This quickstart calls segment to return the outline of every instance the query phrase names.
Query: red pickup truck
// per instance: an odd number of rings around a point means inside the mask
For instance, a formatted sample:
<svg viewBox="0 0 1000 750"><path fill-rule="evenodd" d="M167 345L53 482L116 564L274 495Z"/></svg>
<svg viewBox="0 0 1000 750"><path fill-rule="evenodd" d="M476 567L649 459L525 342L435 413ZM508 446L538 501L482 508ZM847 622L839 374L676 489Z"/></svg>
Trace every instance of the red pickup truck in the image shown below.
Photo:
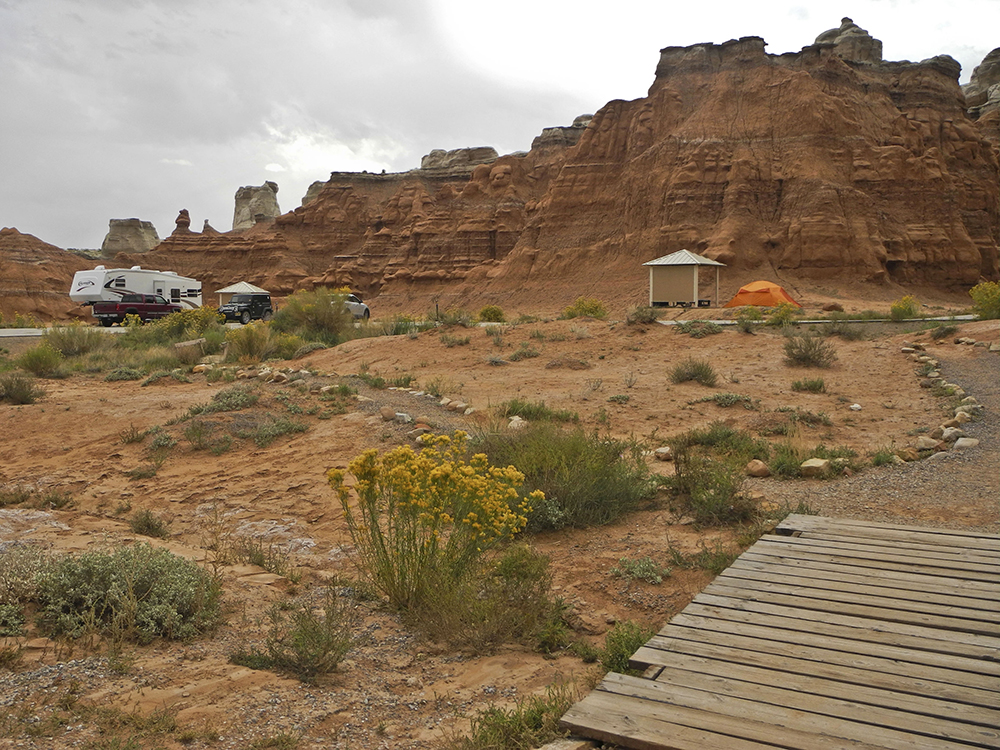
<svg viewBox="0 0 1000 750"><path fill-rule="evenodd" d="M99 320L102 326L108 327L116 323L124 323L126 315L136 315L144 322L161 318L172 313L181 311L181 306L167 302L162 296L150 294L125 294L117 302L98 302L93 304L92 311L93 316Z"/></svg>

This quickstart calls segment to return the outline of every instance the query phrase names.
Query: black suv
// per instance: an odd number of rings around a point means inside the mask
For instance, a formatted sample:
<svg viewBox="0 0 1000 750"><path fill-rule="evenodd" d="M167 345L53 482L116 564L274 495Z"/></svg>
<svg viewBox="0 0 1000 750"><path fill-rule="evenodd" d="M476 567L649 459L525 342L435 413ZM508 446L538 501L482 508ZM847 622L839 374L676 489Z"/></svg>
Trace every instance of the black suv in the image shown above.
<svg viewBox="0 0 1000 750"><path fill-rule="evenodd" d="M273 307L269 294L234 294L228 302L219 308L219 312L223 314L227 320L237 320L244 325L255 319L269 321L273 315Z"/></svg>

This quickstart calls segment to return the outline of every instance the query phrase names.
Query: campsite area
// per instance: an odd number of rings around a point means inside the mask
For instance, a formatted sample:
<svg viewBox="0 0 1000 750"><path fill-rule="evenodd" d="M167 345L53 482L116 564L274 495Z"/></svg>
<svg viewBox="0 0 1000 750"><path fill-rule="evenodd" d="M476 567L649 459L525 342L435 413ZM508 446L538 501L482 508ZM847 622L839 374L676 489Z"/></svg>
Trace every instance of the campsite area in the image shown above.
<svg viewBox="0 0 1000 750"><path fill-rule="evenodd" d="M544 654L535 644L507 643L494 649L457 648L418 633L377 597L360 598L355 555L339 503L326 478L328 469L344 469L362 452L412 445L418 423L438 434L510 431L500 406L519 399L568 416L566 426L637 443L650 470L669 478L675 468L654 454L676 436L717 423L806 454L821 445L851 459L823 478L746 478L741 492L768 519L787 509L885 522L997 531L999 358L988 346L999 342L996 321L960 322L948 336L935 338L933 324L848 322L859 335L824 335L836 357L826 369L790 366L781 328L761 326L747 334L730 325L706 335L693 328L609 318L534 319L488 326L454 326L355 340L272 365L287 370L275 382L259 366L239 368L248 379L214 379L204 372L151 380L107 381L104 373L45 380L46 395L35 403L0 408L0 428L10 437L0 445L0 485L65 499L60 508L11 503L0 510L3 544L31 541L54 553L92 551L143 540L212 569L222 582L225 622L210 634L179 642L157 638L148 644L118 643L94 633L75 639L44 637L29 620L25 635L3 641L7 663L0 667L0 747L440 748L491 707L509 708L558 684L577 696L593 685L600 666L580 658L581 649L555 648ZM692 562L737 553L746 542L746 526L697 524L664 488L610 525L531 532L523 540L548 558L552 596L562 601L568 640L600 649L615 623L633 622L657 630L712 579L711 565ZM317 605L328 586L356 608L355 642L335 671L310 684L280 672L233 664L232 654L263 646L271 612L304 600ZM250 420L266 412L304 425L263 445L241 437L216 453L186 435L185 415L237 384L250 384L260 400L231 420ZM953 415L954 398L924 385L911 343L939 362L941 375L987 406L983 417L964 426L979 446L913 462L871 463L907 448ZM240 539L253 541L269 565L219 561L220 544ZM714 386L672 380L673 369L686 358L709 364L717 378ZM129 521L144 510L161 520L167 531L161 539L136 534ZM659 583L620 573L646 558L663 573ZM345 385L357 392L333 404L319 396L323 385ZM156 464L149 456L153 440L170 446ZM690 310L666 315L691 322L706 312ZM793 384L821 378L824 387L809 391ZM220 436L227 415L214 415ZM442 400L465 404L456 411Z"/></svg>

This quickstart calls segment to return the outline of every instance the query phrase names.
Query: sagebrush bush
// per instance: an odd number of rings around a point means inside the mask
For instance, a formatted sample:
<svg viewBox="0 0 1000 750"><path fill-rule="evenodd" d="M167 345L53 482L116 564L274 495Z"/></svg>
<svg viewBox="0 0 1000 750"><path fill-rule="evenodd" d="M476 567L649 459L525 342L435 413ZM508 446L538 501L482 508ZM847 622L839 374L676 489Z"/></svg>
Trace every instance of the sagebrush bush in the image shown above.
<svg viewBox="0 0 1000 750"><path fill-rule="evenodd" d="M494 305L487 305L480 309L477 317L480 321L487 322L493 322L500 323L505 322L505 315L503 310L500 306Z"/></svg>
<svg viewBox="0 0 1000 750"><path fill-rule="evenodd" d="M436 309L427 314L427 319L443 326L454 326L469 327L474 325L474 320L472 315L467 311L460 309L450 308L444 311L440 311Z"/></svg>
<svg viewBox="0 0 1000 750"><path fill-rule="evenodd" d="M746 333L754 333L755 329L763 323L764 316L758 307L754 306L744 306L739 308L736 315L736 325L739 331Z"/></svg>
<svg viewBox="0 0 1000 750"><path fill-rule="evenodd" d="M146 508L133 513L129 519L129 527L134 533L156 538L167 538L169 535L169 523L165 521L162 517L156 515Z"/></svg>
<svg viewBox="0 0 1000 750"><path fill-rule="evenodd" d="M356 479L357 503L352 503L343 471L334 468L326 472L330 485L338 494L350 534L358 553L358 565L395 608L405 609L417 607L433 598L433 585L458 585L474 574L484 554L523 530L533 504L542 500L541 493L519 494L525 476L515 468L490 466L484 454L467 457L467 436L460 431L451 436L441 435L426 440L419 453L404 445L381 455L370 449L353 460L348 467Z"/></svg>
<svg viewBox="0 0 1000 750"><path fill-rule="evenodd" d="M978 284L968 292L973 300L973 312L981 319L1000 319L1000 283L992 281L987 281Z"/></svg>
<svg viewBox="0 0 1000 750"><path fill-rule="evenodd" d="M18 542L5 542L0 545L0 604L9 605L23 605L35 599L38 591L37 576L50 564L50 556L42 549L34 545Z"/></svg>
<svg viewBox="0 0 1000 750"><path fill-rule="evenodd" d="M722 327L712 321L696 320L677 323L674 327L676 332L689 335L693 338L703 338L710 335L718 334L722 332Z"/></svg>
<svg viewBox="0 0 1000 750"><path fill-rule="evenodd" d="M132 325L130 320L126 333L115 339L123 347L141 349L157 346L165 346L182 341L211 336L217 341L224 330L224 318L215 307L209 305L173 313L144 325Z"/></svg>
<svg viewBox="0 0 1000 750"><path fill-rule="evenodd" d="M792 386L792 390L797 392L826 393L825 382L821 377L814 379L806 379L793 381Z"/></svg>
<svg viewBox="0 0 1000 750"><path fill-rule="evenodd" d="M564 309L562 317L569 319L579 317L589 317L601 319L606 318L608 314L607 308L602 301L594 298L582 297L576 299L572 304Z"/></svg>
<svg viewBox="0 0 1000 750"><path fill-rule="evenodd" d="M276 331L296 335L303 341L319 341L328 345L335 345L342 342L348 329L353 326L353 318L345 303L349 289L330 289L323 287L318 287L312 290L303 290L296 292L287 298L281 310L276 313L271 324Z"/></svg>
<svg viewBox="0 0 1000 750"><path fill-rule="evenodd" d="M320 607L321 613L317 612L314 604L307 599L299 599L290 606L273 606L269 612L270 626L266 641L267 656L273 669L290 673L304 682L315 682L319 676L331 673L355 644L357 639L353 631L357 618L349 600L339 597L336 588L327 587Z"/></svg>
<svg viewBox="0 0 1000 750"><path fill-rule="evenodd" d="M229 329L226 334L226 341L228 345L227 360L249 364L261 362L274 355L278 348L277 338L272 331L271 325L261 322L253 322L239 328Z"/></svg>
<svg viewBox="0 0 1000 750"><path fill-rule="evenodd" d="M626 313L626 324L630 325L639 324L651 324L657 322L659 315L659 310L650 306L640 306Z"/></svg>
<svg viewBox="0 0 1000 750"><path fill-rule="evenodd" d="M635 441L621 440L586 432L582 428L562 429L552 423L533 422L519 430L480 434L476 437L475 448L486 453L491 463L500 466L513 465L525 475L525 488L542 491L544 497L533 503L528 518L528 528L534 531L567 527L584 527L607 524L619 518L653 496L657 484L642 457L642 446Z"/></svg>
<svg viewBox="0 0 1000 750"><path fill-rule="evenodd" d="M67 357L79 356L106 347L109 343L109 338L97 328L79 323L73 325L54 327L46 330L42 340Z"/></svg>
<svg viewBox="0 0 1000 750"><path fill-rule="evenodd" d="M15 362L21 368L39 377L54 377L60 375L64 359L62 353L47 342L43 342L28 349L16 358Z"/></svg>
<svg viewBox="0 0 1000 750"><path fill-rule="evenodd" d="M91 627L103 631L113 628L123 637L147 643L154 638L185 639L199 635L214 627L220 618L221 584L195 563L145 543L133 545L63 557L48 567L37 579L40 623L52 634L79 637Z"/></svg>
<svg viewBox="0 0 1000 750"><path fill-rule="evenodd" d="M525 420L533 421L579 422L579 414L566 410L559 410L550 408L542 401L531 402L520 398L515 398L508 401L503 402L497 406L498 413L505 417L518 416Z"/></svg>
<svg viewBox="0 0 1000 750"><path fill-rule="evenodd" d="M791 366L830 368L837 359L836 348L830 343L816 336L792 336L786 340L784 345L785 363Z"/></svg>
<svg viewBox="0 0 1000 750"><path fill-rule="evenodd" d="M893 302L890 307L890 318L895 321L905 320L904 319L917 317L919 315L920 305L919 301L911 295L907 295Z"/></svg>
<svg viewBox="0 0 1000 750"><path fill-rule="evenodd" d="M34 378L24 373L16 372L0 373L0 401L5 401L12 404L21 405L34 403L46 395L46 390L42 387L37 385Z"/></svg>
<svg viewBox="0 0 1000 750"><path fill-rule="evenodd" d="M691 381L697 382L708 387L714 387L717 382L717 374L709 362L689 358L678 363L671 371L671 379L673 383L678 384Z"/></svg>

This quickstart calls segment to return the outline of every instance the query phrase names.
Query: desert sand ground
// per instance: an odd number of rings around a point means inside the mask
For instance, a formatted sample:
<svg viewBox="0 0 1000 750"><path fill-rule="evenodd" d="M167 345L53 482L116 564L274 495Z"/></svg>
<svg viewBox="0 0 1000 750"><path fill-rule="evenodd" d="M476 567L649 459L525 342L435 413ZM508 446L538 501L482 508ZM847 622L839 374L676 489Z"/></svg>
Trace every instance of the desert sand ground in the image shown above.
<svg viewBox="0 0 1000 750"><path fill-rule="evenodd" d="M416 390L432 390L474 408L470 415L447 410L436 398L357 384L362 398L328 420L307 412L318 399L284 384L262 384L263 402L277 410L299 403L307 430L261 448L245 441L217 456L193 449L174 420L228 384L192 374L189 381L105 382L101 374L46 381L47 396L33 405L0 407L0 483L60 489L72 495L72 506L56 510L0 509L0 542L32 540L63 553L135 539L126 521L126 513L148 508L171 522L167 548L201 562L212 558L205 546L218 533L255 535L288 551L303 577L298 584L254 566L223 566L228 622L212 637L183 644L159 641L134 650L134 664L122 675L109 670L103 644L23 639L24 653L13 671L0 668L4 711L42 715L70 692L79 702L147 712L167 708L191 734L187 747L247 748L282 733L299 738L299 748L434 747L486 705L507 705L561 680L585 688L595 668L568 654L550 658L515 645L486 656L460 653L419 637L374 602L364 607L364 643L351 651L337 673L314 685L229 664L226 656L239 646L259 642L268 606L308 592L337 576L355 576L341 510L323 475L369 448L384 450L409 441L410 426L382 420L378 409L387 405L441 431L503 428L491 407L516 397L577 412L585 428L639 438L652 450L677 433L721 420L755 431L787 418L788 407L829 415L829 425L798 424L792 439L802 445L852 446L863 457L881 448L912 445L918 430L937 426L951 415L946 402L920 386L913 359L899 350L905 341L920 341L960 386L962 373L974 370L977 383L1000 380L1000 356L984 347L935 341L918 326L874 328L866 341L833 341L839 360L828 370L802 370L783 363L781 334L769 329L750 336L731 329L697 340L662 325L626 325L624 321L577 319L538 321L487 329L435 329L417 334L356 340L286 364L315 373L306 380L332 384L363 371L389 378L413 375ZM664 560L667 546L693 552L700 544L733 543L733 530L698 528L673 512L664 496L610 527L546 533L529 540L550 557L555 593L572 605L576 635L597 645L616 620L636 620L659 628L711 580L706 572L677 570L659 586L612 576L610 570L622 558ZM748 480L747 489L761 503L807 502L814 511L887 521L1000 531L996 420L970 429L982 442L960 460L935 462L938 484L910 490L905 467L867 468L859 476L825 480ZM134 480L125 473L149 463L144 444L123 444L124 432L161 426L179 441L153 477ZM14 733L0 739L0 747L99 747L97 729L84 721L47 738ZM670 381L672 365L688 356L712 362L720 378L716 388ZM963 323L956 335L997 342L997 321ZM698 399L726 391L750 396L759 408L722 407ZM826 382L826 393L793 392L792 381L817 375ZM182 747L176 733L155 738L155 747ZM533 349L539 355L511 362L511 353ZM654 471L672 471L649 456ZM470 341L448 347L448 336Z"/></svg>

